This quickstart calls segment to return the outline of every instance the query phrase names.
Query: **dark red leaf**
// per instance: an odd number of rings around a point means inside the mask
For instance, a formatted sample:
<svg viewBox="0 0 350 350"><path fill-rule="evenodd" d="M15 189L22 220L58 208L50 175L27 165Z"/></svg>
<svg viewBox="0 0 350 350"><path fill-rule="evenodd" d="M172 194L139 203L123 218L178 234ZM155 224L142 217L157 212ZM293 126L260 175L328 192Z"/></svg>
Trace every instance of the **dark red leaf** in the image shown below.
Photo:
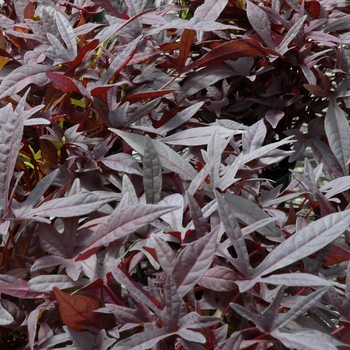
<svg viewBox="0 0 350 350"><path fill-rule="evenodd" d="M232 60L244 57L256 57L270 55L279 56L279 54L273 50L266 48L262 47L256 40L250 39L239 39L230 41L216 47L207 54L186 67L185 72L195 68L219 64L226 60Z"/></svg>
<svg viewBox="0 0 350 350"><path fill-rule="evenodd" d="M87 329L93 329L100 330L102 327L100 315L91 311L98 309L97 308L101 305L98 301L92 298L87 296L77 295L69 295L55 287L54 286L53 292L59 306L61 318L64 324L68 327L74 330L79 331Z"/></svg>
<svg viewBox="0 0 350 350"><path fill-rule="evenodd" d="M71 67L72 67L81 63L84 59L87 54L92 51L98 46L99 42L99 40L98 39L94 39L82 47L77 56L73 61L66 63Z"/></svg>
<svg viewBox="0 0 350 350"><path fill-rule="evenodd" d="M195 30L185 29L181 37L180 46L180 50L177 63L179 73L181 73L185 65L192 46L195 35Z"/></svg>
<svg viewBox="0 0 350 350"><path fill-rule="evenodd" d="M145 100L156 98L173 92L176 90L162 90L158 91L151 91L135 93L131 95L124 98L123 102L127 102L133 103Z"/></svg>
<svg viewBox="0 0 350 350"><path fill-rule="evenodd" d="M344 249L336 245L334 245L331 250L324 264L326 266L330 266L338 264L344 261L346 261L350 260L350 251Z"/></svg>
<svg viewBox="0 0 350 350"><path fill-rule="evenodd" d="M55 72L45 72L48 77L63 93L76 92L80 93L80 91L76 84L74 82L72 78L65 76L62 74Z"/></svg>

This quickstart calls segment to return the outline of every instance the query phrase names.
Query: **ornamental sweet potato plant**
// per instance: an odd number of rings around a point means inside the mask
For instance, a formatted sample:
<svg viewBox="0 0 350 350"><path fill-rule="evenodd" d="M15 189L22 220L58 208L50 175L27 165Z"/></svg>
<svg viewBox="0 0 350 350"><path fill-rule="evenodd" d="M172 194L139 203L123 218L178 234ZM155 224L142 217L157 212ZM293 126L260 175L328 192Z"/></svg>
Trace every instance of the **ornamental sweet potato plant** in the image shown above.
<svg viewBox="0 0 350 350"><path fill-rule="evenodd" d="M350 349L350 205L348 91L349 84L348 47L350 19L346 2L277 0L258 2L208 0L200 2L156 0L152 9L149 1L129 0L115 2L100 0L53 1L7 0L1 2L0 18L0 350L92 349L138 350L341 349ZM304 172L290 171L294 178L286 188L267 177L268 171L284 160L301 158L306 147L311 146L317 166L304 159ZM330 180L320 185L321 174ZM306 134L299 128L306 124Z"/></svg>

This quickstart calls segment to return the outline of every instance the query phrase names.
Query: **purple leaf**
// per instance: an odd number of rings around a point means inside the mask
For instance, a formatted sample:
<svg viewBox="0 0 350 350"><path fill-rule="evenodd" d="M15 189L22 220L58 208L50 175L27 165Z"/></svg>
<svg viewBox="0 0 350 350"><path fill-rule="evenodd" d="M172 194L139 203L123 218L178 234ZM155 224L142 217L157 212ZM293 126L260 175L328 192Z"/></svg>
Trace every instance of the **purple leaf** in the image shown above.
<svg viewBox="0 0 350 350"><path fill-rule="evenodd" d="M243 152L245 153L249 153L261 148L265 139L267 130L263 119L260 120L248 128L246 132L243 136Z"/></svg>
<svg viewBox="0 0 350 350"><path fill-rule="evenodd" d="M282 330L276 330L270 334L280 340L283 344L285 346L290 349L293 348L300 350L337 350L339 346L348 346L329 335L323 332L317 330L311 329L292 329L286 330Z"/></svg>
<svg viewBox="0 0 350 350"><path fill-rule="evenodd" d="M116 56L110 65L105 73L99 80L96 84L96 86L100 86L108 84L113 75L117 75L127 64L131 59L135 53L137 49L137 46L141 39L141 35L139 37L135 39L126 46L123 51Z"/></svg>
<svg viewBox="0 0 350 350"><path fill-rule="evenodd" d="M314 307L321 299L326 292L329 287L325 287L314 292L306 296L301 299L285 314L280 318L275 318L273 322L273 326L269 329L279 329L284 326L285 326Z"/></svg>
<svg viewBox="0 0 350 350"><path fill-rule="evenodd" d="M21 217L25 215L25 213L30 212L33 208L39 204L42 199L42 197L47 190L51 185L57 176L60 170L55 170L40 180L35 187L29 194L25 201L21 203L18 208L12 208L13 213L15 217Z"/></svg>
<svg viewBox="0 0 350 350"><path fill-rule="evenodd" d="M135 328L139 326L140 324L153 323L157 320L158 316L151 312L150 309L141 302L138 305L137 309L133 309L126 307L114 304L106 304L105 308L99 308L99 312L112 312L116 319L122 326L120 330L122 331Z"/></svg>
<svg viewBox="0 0 350 350"><path fill-rule="evenodd" d="M247 225L253 224L261 220L270 218L258 205L242 197L237 196L230 193L225 193L223 197L229 205L230 210L232 211L237 219L243 222ZM269 239L273 241L281 242L285 239L283 234L274 223L268 223L267 225L261 228L257 229L258 232Z"/></svg>
<svg viewBox="0 0 350 350"><path fill-rule="evenodd" d="M113 154L106 157L101 158L100 161L107 167L118 172L123 172L129 174L134 174L142 176L143 174L138 162L135 159L135 158L128 154L124 153L116 153L118 154Z"/></svg>
<svg viewBox="0 0 350 350"><path fill-rule="evenodd" d="M228 66L222 65L220 66L208 67L201 70L197 72L190 73L178 94L178 98L180 101L184 99L189 96L193 95L199 91L219 81L232 76L235 75L235 71Z"/></svg>
<svg viewBox="0 0 350 350"><path fill-rule="evenodd" d="M169 147L165 145L157 140L154 140L154 144L158 153L162 166L168 169L186 177L186 178L193 179L197 174L196 170L180 155ZM110 128L110 130L122 138L136 151L143 155L144 155L144 143L145 137L137 134L133 134L116 129Z"/></svg>
<svg viewBox="0 0 350 350"><path fill-rule="evenodd" d="M147 350L151 348L155 345L161 340L171 336L176 333L170 332L164 328L159 328L161 329L150 330L136 334L128 338L122 340L117 343L113 348L113 350L126 350L124 349L133 350Z"/></svg>
<svg viewBox="0 0 350 350"><path fill-rule="evenodd" d="M328 295L330 299L332 304L334 307L341 315L343 317L349 321L350 319L350 300L346 297L339 294L336 289L333 286L328 289Z"/></svg>
<svg viewBox="0 0 350 350"><path fill-rule="evenodd" d="M208 187L211 189L216 188L218 185L219 175L219 171L221 160L217 155L221 155L223 150L220 139L219 133L216 129L211 136L208 143L207 147L207 151L202 150L202 155L204 159L207 164L212 161L213 165L210 167L209 174L210 183Z"/></svg>
<svg viewBox="0 0 350 350"><path fill-rule="evenodd" d="M203 237L208 233L207 229L207 225L200 207L198 203L192 195L188 192L187 193L187 197L192 219L191 224L193 224L195 231L197 239Z"/></svg>
<svg viewBox="0 0 350 350"><path fill-rule="evenodd" d="M67 328L64 330L68 333L73 344L70 348L76 350L80 349L89 350L96 350L95 344L95 340L94 335L90 332L86 331L80 332Z"/></svg>
<svg viewBox="0 0 350 350"><path fill-rule="evenodd" d="M46 74L51 81L64 93L75 92L81 93L84 96L92 98L89 94L89 93L85 88L82 83L77 80L57 72L46 71Z"/></svg>
<svg viewBox="0 0 350 350"><path fill-rule="evenodd" d="M323 31L326 32L333 32L350 28L350 24L349 19L350 21L350 16L348 15L344 15L339 18L329 18L324 27L323 26Z"/></svg>
<svg viewBox="0 0 350 350"><path fill-rule="evenodd" d="M247 16L249 21L256 32L261 38L269 48L274 49L275 47L271 34L271 28L269 19L265 12L258 6L249 1L247 3Z"/></svg>
<svg viewBox="0 0 350 350"><path fill-rule="evenodd" d="M166 196L161 202L160 200L159 205L163 205L165 207L171 206L176 209L173 210L161 216L162 220L163 220L169 224L173 232L174 231L181 232L183 237L184 231L182 224L183 220L183 215L184 201L183 196L178 193L177 193Z"/></svg>
<svg viewBox="0 0 350 350"><path fill-rule="evenodd" d="M261 282L269 284L279 285L292 286L307 286L311 287L322 286L330 286L331 282L325 279L311 274L305 273L300 273L294 272L296 273L289 273L277 274L267 277L254 279L255 282ZM240 286L241 281L236 281Z"/></svg>
<svg viewBox="0 0 350 350"><path fill-rule="evenodd" d="M116 8L115 8L111 2L111 0L93 0L93 2L97 4L106 10L107 13L113 16L119 17L123 17L121 13L118 12Z"/></svg>
<svg viewBox="0 0 350 350"><path fill-rule="evenodd" d="M145 6L146 6L147 0L135 1L137 0L125 0L125 2L129 10L130 17L131 16L136 16L137 14L141 13Z"/></svg>
<svg viewBox="0 0 350 350"><path fill-rule="evenodd" d="M222 343L218 344L216 348L214 349L219 350L239 350L243 338L240 332L236 332L232 334L231 337Z"/></svg>
<svg viewBox="0 0 350 350"><path fill-rule="evenodd" d="M76 58L77 54L77 46L76 37L74 31L72 27L64 15L58 11L55 10L55 14L54 18L56 22L59 33L65 45L65 47L60 41L60 40L50 33L47 33L47 36L52 46L52 49L48 49L44 51L45 55L53 60L54 64L58 64L66 62L72 61Z"/></svg>
<svg viewBox="0 0 350 350"><path fill-rule="evenodd" d="M109 112L108 117L109 122L110 120L110 125L115 128L117 128L128 124L127 120L126 119L127 112L129 108L130 104L129 102L126 102L115 109Z"/></svg>
<svg viewBox="0 0 350 350"><path fill-rule="evenodd" d="M240 153L238 157L236 157L234 161L225 169L225 173L224 176L222 176L218 182L218 187L222 190L220 191L224 191L235 183L241 179L236 177L237 172L241 167L243 157L243 153Z"/></svg>
<svg viewBox="0 0 350 350"><path fill-rule="evenodd" d="M55 267L59 266L61 269L65 268L67 274L70 279L74 281L78 280L82 270L82 265L80 262L76 262L71 259L59 256L53 255L44 256L36 260L32 266L30 271L37 271Z"/></svg>
<svg viewBox="0 0 350 350"><path fill-rule="evenodd" d="M114 241L118 241L122 245L125 240L127 240L129 235L133 235L136 230L150 223L161 216L176 209L177 207L146 204L141 204L137 205L132 205L121 209L117 208L111 215L108 215L93 234L85 240L79 248L79 254L82 254L95 248L101 247Z"/></svg>
<svg viewBox="0 0 350 350"><path fill-rule="evenodd" d="M236 133L241 133L241 131L237 131L231 130L227 128L221 127L212 125L214 126L199 127L191 129L186 129L172 135L160 139L160 141L168 144L175 145L184 145L189 146L204 145L208 143L211 136L216 130L219 132L220 139L231 137Z"/></svg>
<svg viewBox="0 0 350 350"><path fill-rule="evenodd" d="M43 223L39 223L39 236L41 247L46 251L52 254L69 258L72 257L73 251L76 241L76 235L72 234L72 233L77 231L79 218L74 217L64 219L64 230L59 233L54 226ZM56 223L60 221L57 220Z"/></svg>
<svg viewBox="0 0 350 350"><path fill-rule="evenodd" d="M49 83L50 79L47 77L46 72L50 70L51 71L57 70L57 67L50 66L44 65L25 65L17 68L5 77L2 81L0 85L0 99L17 93L21 91L30 84L34 84L41 87Z"/></svg>
<svg viewBox="0 0 350 350"><path fill-rule="evenodd" d="M287 137L280 141L265 145L254 151L247 154L244 154L242 162L245 164L255 159L266 157L273 151L277 149L279 147L294 142L294 140L292 140L292 136L288 137ZM294 152L291 151L281 151L281 155L284 154L285 156L290 154ZM274 156L274 164L276 161L276 156Z"/></svg>
<svg viewBox="0 0 350 350"><path fill-rule="evenodd" d="M120 200L120 194L116 193L113 194L109 192L104 193L84 191L67 197L53 199L40 205L36 208L24 211L18 219L32 219L40 221L47 221L44 217L73 217L87 214L97 210L104 204L114 200Z"/></svg>
<svg viewBox="0 0 350 350"><path fill-rule="evenodd" d="M154 304L144 292L136 287L134 283L124 274L114 262L110 262L107 267L114 277L119 284L124 286L133 296L133 298L135 298L142 302L144 304L156 314L160 317L161 311L158 307Z"/></svg>
<svg viewBox="0 0 350 350"><path fill-rule="evenodd" d="M249 260L249 256L243 235L235 216L235 207L229 204L231 204L223 195L216 192L216 196L220 217L225 228L226 233L230 240L234 248L237 255L237 259L234 259L232 262L235 266L241 273L244 277L248 278L251 274L252 269Z"/></svg>
<svg viewBox="0 0 350 350"><path fill-rule="evenodd" d="M178 18L160 26L153 28L145 33L146 37L149 37L163 32L169 29L177 28L178 30L187 29L205 31L228 30L233 29L231 30L236 30L241 29L236 26L223 24L219 22L209 22L205 20L201 19L197 17L190 20L183 20ZM193 68L191 64L192 67L186 66L186 71L187 71ZM235 46L237 45L232 45ZM241 57L243 56L238 56Z"/></svg>
<svg viewBox="0 0 350 350"><path fill-rule="evenodd" d="M26 116L24 112L24 104L28 93L28 91L20 101L15 112L9 103L4 107L0 109L0 139L2 143L0 154L0 166L1 170L0 175L0 217L2 218L6 213L8 209L8 205L10 186L19 150L20 150L23 131L24 121Z"/></svg>
<svg viewBox="0 0 350 350"><path fill-rule="evenodd" d="M203 334L190 330L186 328L180 328L177 333L182 338L192 342L196 342L204 344L206 343L206 339Z"/></svg>
<svg viewBox="0 0 350 350"><path fill-rule="evenodd" d="M129 124L130 125L150 113L154 110L156 109L156 108L159 104L161 100L162 99L158 98L153 100L152 100L149 102L141 105L139 109L138 107L133 113L128 116L127 115L127 119Z"/></svg>
<svg viewBox="0 0 350 350"><path fill-rule="evenodd" d="M143 182L146 198L146 202L150 204L157 204L161 198L162 182L162 169L159 157L155 147L151 138L146 134L145 141L145 149L143 163L143 170L144 174L143 178Z"/></svg>
<svg viewBox="0 0 350 350"><path fill-rule="evenodd" d="M348 167L344 166L350 157L350 141L349 137L350 133L350 127L345 113L339 106L334 97L330 97L329 104L325 120L325 128L331 149L338 160L344 171L344 175L348 175L349 173Z"/></svg>
<svg viewBox="0 0 350 350"><path fill-rule="evenodd" d="M40 227L39 231L40 243L41 247L47 252L54 255L59 256L65 256L67 251L69 252L69 249L71 249L72 245L69 244L70 242L65 243L63 236L59 233L57 231L52 225L45 223L39 223ZM74 248L74 243L73 245Z"/></svg>
<svg viewBox="0 0 350 350"><path fill-rule="evenodd" d="M316 118L310 122L308 127L310 144L311 148L312 148L315 159L318 164L323 164L323 169L330 179L334 179L340 177L344 175L344 171L339 162L333 153L328 145L320 139L325 135L324 122L321 118Z"/></svg>
<svg viewBox="0 0 350 350"><path fill-rule="evenodd" d="M289 312L283 315L283 317L279 317L279 309L284 292L284 288L280 287L270 305L260 314L252 312L241 305L232 303L229 304L234 310L245 318L254 322L261 331L270 333L279 328L280 328L296 319L299 316L306 312L316 304L327 290L327 288L316 291L301 299L297 304L293 306Z"/></svg>
<svg viewBox="0 0 350 350"><path fill-rule="evenodd" d="M235 281L237 278L237 274L227 267L221 266L216 266L209 269L201 278L198 282L199 285L205 288L219 292L228 292L233 290L237 287Z"/></svg>
<svg viewBox="0 0 350 350"><path fill-rule="evenodd" d="M12 324L14 321L14 319L12 315L0 304L0 326L4 326Z"/></svg>
<svg viewBox="0 0 350 350"><path fill-rule="evenodd" d="M179 295L182 296L186 295L206 272L212 263L214 257L216 242L218 231L214 229L211 233L196 241L187 245L180 253L174 266L173 271L173 275Z"/></svg>
<svg viewBox="0 0 350 350"><path fill-rule="evenodd" d="M203 19L209 21L215 21L220 15L223 10L227 4L228 0L205 0L205 2L195 10L194 15L194 17Z"/></svg>
<svg viewBox="0 0 350 350"><path fill-rule="evenodd" d="M180 319L180 323L179 324L180 328L186 329L187 328L195 329L199 329L207 327L210 327L222 321L222 319L218 317L206 316L201 316L197 313L195 312L191 312L189 313L188 313Z"/></svg>
<svg viewBox="0 0 350 350"><path fill-rule="evenodd" d="M202 107L203 103L204 102L199 102L195 104L190 106L178 113L173 117L167 123L163 125L159 128L156 130L161 134L166 133L170 131L183 124L195 115L200 108Z"/></svg>
<svg viewBox="0 0 350 350"><path fill-rule="evenodd" d="M330 199L337 194L342 193L346 191L350 188L350 180L349 176L342 176L327 183L323 185L320 189L321 192L325 192L325 197L329 199Z"/></svg>
<svg viewBox="0 0 350 350"><path fill-rule="evenodd" d="M50 293L39 292L41 293L30 291L28 286L28 282L17 278L13 276L4 275L0 275L0 292L11 296L26 299L30 299L45 298L49 297Z"/></svg>
<svg viewBox="0 0 350 350"><path fill-rule="evenodd" d="M152 235L152 238L157 257L159 263L167 275L171 274L172 271L176 261L176 257L175 253L166 241L156 235Z"/></svg>
<svg viewBox="0 0 350 350"><path fill-rule="evenodd" d="M265 118L270 124L273 128L276 128L280 120L284 117L285 113L283 111L279 110L268 110L265 115Z"/></svg>
<svg viewBox="0 0 350 350"><path fill-rule="evenodd" d="M296 141L294 144L293 148L294 152L289 158L289 162L291 163L297 160L300 156L304 154L305 150L308 145L308 139L306 135L299 130L297 129L291 129L283 131L285 132L283 133L288 136L292 136Z"/></svg>
<svg viewBox="0 0 350 350"><path fill-rule="evenodd" d="M223 152L229 144L231 137L225 140L221 140L220 147L216 147L212 152L212 156L209 158L203 150L202 154L206 162L205 166L204 166L193 180L190 185L187 189L187 192L192 195L197 191L200 186L211 191L212 191L213 185L207 185L205 182L206 177L207 177L211 170L215 165L221 157ZM218 186L220 182L221 184L221 179L220 181L218 177Z"/></svg>
<svg viewBox="0 0 350 350"><path fill-rule="evenodd" d="M199 350L205 350L207 349L203 346L197 343L195 343L191 341L186 340L183 338L178 338L177 341L181 344L184 349Z"/></svg>
<svg viewBox="0 0 350 350"><path fill-rule="evenodd" d="M72 281L71 277L64 275L41 275L31 279L28 284L29 291L34 292L48 292L52 291L54 287L61 289L66 289L76 287L81 287L85 286L91 282L85 278L81 278L76 281Z"/></svg>
<svg viewBox="0 0 350 350"><path fill-rule="evenodd" d="M277 320L278 315L279 311L280 303L282 299L284 291L284 288L280 287L275 291L277 291L272 302L270 304L262 313L253 312L249 310L243 306L238 304L230 303L231 308L241 315L243 317L254 322L259 329L263 332L269 333L275 329L274 324L275 320Z"/></svg>
<svg viewBox="0 0 350 350"><path fill-rule="evenodd" d="M276 51L282 55L284 55L289 49L289 45L291 42L297 35L304 24L305 21L307 17L306 15L302 17L288 30L281 43L277 46Z"/></svg>
<svg viewBox="0 0 350 350"><path fill-rule="evenodd" d="M256 40L252 39L244 38L246 39L240 39L227 41L222 44L217 46L210 51L206 54L192 63L186 66L186 71L205 66L210 66L215 65L220 66L226 60L231 59L231 60L244 57L256 57L269 55L278 56L277 52L267 48L262 47ZM207 25L208 27L208 21L203 21Z"/></svg>
<svg viewBox="0 0 350 350"><path fill-rule="evenodd" d="M289 265L301 259L318 251L333 241L343 233L350 224L350 210L344 210L346 211L331 214L322 218L300 230L283 242L271 252L259 266L255 270L254 274L256 277L265 275L278 269Z"/></svg>
<svg viewBox="0 0 350 350"><path fill-rule="evenodd" d="M177 291L177 287L173 278L172 274L168 274L165 284L164 291L165 307L160 316L162 320L164 327L169 330L174 332L178 330L178 326L181 321L187 316L187 308L185 303L179 295Z"/></svg>

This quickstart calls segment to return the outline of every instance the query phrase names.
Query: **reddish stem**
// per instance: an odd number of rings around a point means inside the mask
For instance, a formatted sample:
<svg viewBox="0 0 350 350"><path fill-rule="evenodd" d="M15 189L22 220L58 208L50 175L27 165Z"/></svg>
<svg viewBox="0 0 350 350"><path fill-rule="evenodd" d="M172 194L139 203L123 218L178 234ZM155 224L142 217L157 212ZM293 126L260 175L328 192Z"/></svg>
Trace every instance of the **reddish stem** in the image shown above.
<svg viewBox="0 0 350 350"><path fill-rule="evenodd" d="M224 310L220 316L222 318L224 317L231 308L230 303L232 303L236 301L240 295L241 293L238 291L232 299L231 301ZM215 325L210 329L214 330L218 328L219 324L217 324Z"/></svg>

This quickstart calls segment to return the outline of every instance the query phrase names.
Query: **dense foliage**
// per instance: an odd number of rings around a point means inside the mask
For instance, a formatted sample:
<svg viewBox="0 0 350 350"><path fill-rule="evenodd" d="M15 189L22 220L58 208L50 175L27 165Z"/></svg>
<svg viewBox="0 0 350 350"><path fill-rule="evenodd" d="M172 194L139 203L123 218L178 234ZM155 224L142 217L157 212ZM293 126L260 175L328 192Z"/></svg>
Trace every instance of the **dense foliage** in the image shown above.
<svg viewBox="0 0 350 350"><path fill-rule="evenodd" d="M350 17L347 2L310 0L232 1L223 0L183 1L155 0L153 9L147 0L124 0L114 6L110 0L41 1L7 0L0 2L0 231L2 242L0 249L0 349L198 350L269 349L346 349L350 347L350 230L350 183L349 170L350 148L349 108L350 64ZM268 178L284 159L286 166L302 156L306 147L311 147L317 165L315 169L306 158L303 174L292 170L294 180L285 188ZM322 173L330 180L320 187L318 180ZM300 206L291 200L302 197Z"/></svg>

